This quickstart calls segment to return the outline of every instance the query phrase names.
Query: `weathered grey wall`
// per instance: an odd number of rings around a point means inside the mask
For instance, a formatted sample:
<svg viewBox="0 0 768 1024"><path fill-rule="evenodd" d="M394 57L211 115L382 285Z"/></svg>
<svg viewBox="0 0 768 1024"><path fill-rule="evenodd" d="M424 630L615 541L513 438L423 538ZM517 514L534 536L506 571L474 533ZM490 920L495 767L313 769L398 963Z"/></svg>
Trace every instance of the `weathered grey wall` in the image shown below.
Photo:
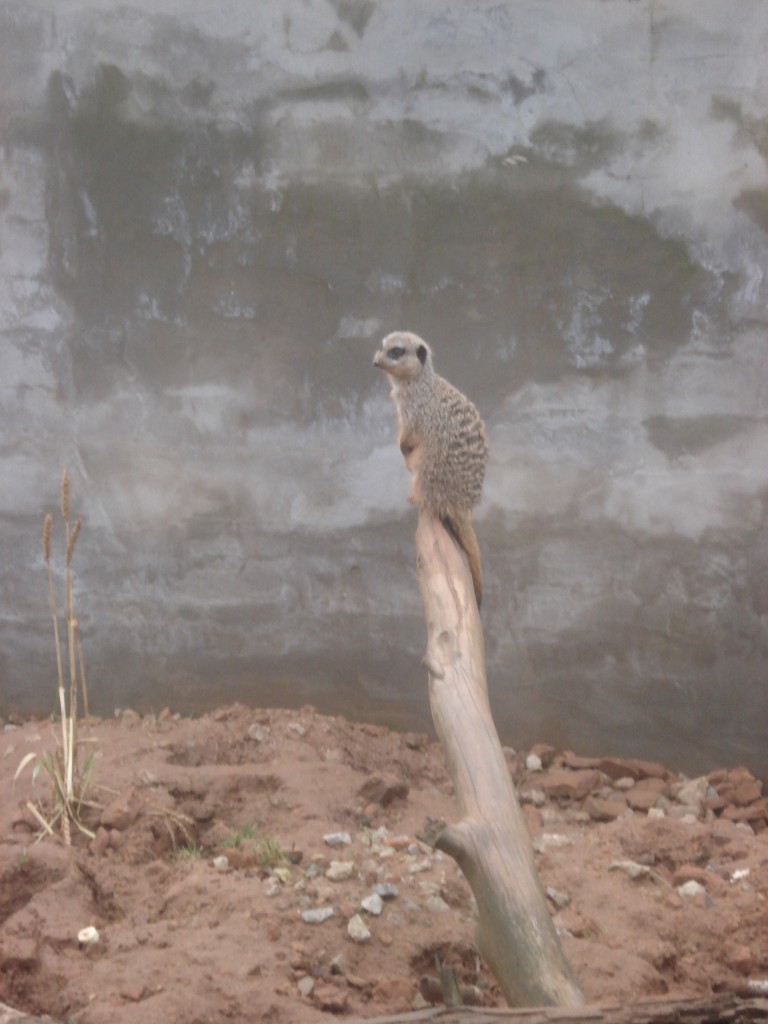
<svg viewBox="0 0 768 1024"><path fill-rule="evenodd" d="M501 733L512 744L544 739L576 748L660 757L686 769L742 760L766 774L768 578L768 5L757 0L633 0L491 3L474 0L284 0L280 3L1 1L0 19L0 331L2 362L0 705L42 711L52 707L54 663L39 537L43 514L56 506L61 467L72 474L74 504L85 520L76 558L76 596L95 705L195 709L232 699L317 706L415 728L428 722L422 654L424 630L414 572L413 521L384 380L370 366L380 335L403 326L433 341L439 369L476 400L488 423L493 454L478 523L487 572L486 627L490 686Z"/></svg>

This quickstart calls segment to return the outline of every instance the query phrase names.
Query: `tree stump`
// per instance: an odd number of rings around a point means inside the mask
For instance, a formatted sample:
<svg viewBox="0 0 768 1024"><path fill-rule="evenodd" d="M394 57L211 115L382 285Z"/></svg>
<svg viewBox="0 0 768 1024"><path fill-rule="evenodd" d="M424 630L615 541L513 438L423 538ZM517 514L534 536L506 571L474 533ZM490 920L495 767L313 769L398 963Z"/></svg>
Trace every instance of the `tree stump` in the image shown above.
<svg viewBox="0 0 768 1024"><path fill-rule="evenodd" d="M429 673L429 696L434 725L444 748L462 819L442 831L434 844L455 859L473 890L479 911L478 947L496 977L510 1006L581 1006L584 999L570 969L552 921L535 870L532 845L491 714L487 692L483 631L469 573L463 554L438 520L421 510L416 536L418 576L427 624L427 650L424 661Z"/></svg>

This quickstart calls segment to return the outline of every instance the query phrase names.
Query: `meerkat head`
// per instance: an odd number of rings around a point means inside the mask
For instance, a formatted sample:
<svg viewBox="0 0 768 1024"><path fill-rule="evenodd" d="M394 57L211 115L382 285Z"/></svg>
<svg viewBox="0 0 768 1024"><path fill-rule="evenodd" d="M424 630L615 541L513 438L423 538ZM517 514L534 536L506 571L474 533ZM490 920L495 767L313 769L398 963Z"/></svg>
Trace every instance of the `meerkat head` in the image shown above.
<svg viewBox="0 0 768 1024"><path fill-rule="evenodd" d="M417 335L409 332L394 332L385 337L382 342L381 347L374 357L374 365L383 370L397 381L408 381L416 379L425 369L432 370L432 353L429 345Z"/></svg>

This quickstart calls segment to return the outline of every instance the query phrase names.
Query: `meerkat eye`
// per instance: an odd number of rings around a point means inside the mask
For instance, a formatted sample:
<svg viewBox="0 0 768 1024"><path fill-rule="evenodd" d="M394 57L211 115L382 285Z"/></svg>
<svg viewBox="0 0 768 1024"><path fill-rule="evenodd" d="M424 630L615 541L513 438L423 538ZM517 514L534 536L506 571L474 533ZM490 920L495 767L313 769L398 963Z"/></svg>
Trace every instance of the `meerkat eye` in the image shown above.
<svg viewBox="0 0 768 1024"><path fill-rule="evenodd" d="M404 349L398 346L394 346L388 350L388 356L392 359L396 360L401 358L405 353Z"/></svg>

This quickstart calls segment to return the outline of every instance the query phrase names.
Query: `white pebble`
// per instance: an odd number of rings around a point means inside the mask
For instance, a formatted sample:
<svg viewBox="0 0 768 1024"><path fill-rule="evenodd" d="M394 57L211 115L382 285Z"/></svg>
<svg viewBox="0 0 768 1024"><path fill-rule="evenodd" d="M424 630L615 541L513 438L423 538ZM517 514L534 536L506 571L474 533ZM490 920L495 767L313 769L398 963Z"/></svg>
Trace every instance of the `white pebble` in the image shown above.
<svg viewBox="0 0 768 1024"><path fill-rule="evenodd" d="M574 840L573 836L556 833L544 833L533 841L533 847L536 852L542 852L549 848L554 848L563 847L572 844Z"/></svg>
<svg viewBox="0 0 768 1024"><path fill-rule="evenodd" d="M684 897L691 897L706 893L705 887L700 883L694 880L690 880L677 887L677 892Z"/></svg>
<svg viewBox="0 0 768 1024"><path fill-rule="evenodd" d="M650 867L630 860L618 860L612 862L609 866L609 870L621 870L633 880L650 875Z"/></svg>
<svg viewBox="0 0 768 1024"><path fill-rule="evenodd" d="M334 916L334 911L332 907L323 907L304 911L300 914L305 923L314 924L321 924L326 920Z"/></svg>
<svg viewBox="0 0 768 1024"><path fill-rule="evenodd" d="M346 832L338 832L334 833L330 833L323 836L323 840L328 846L337 847L350 845L352 841L350 834Z"/></svg>
<svg viewBox="0 0 768 1024"><path fill-rule="evenodd" d="M361 908L373 916L378 916L382 913L383 907L383 899L376 893L373 893L365 898L361 901Z"/></svg>
<svg viewBox="0 0 768 1024"><path fill-rule="evenodd" d="M350 879L354 874L356 869L353 861L331 861L328 869L325 874L325 877L332 881L344 881Z"/></svg>
<svg viewBox="0 0 768 1024"><path fill-rule="evenodd" d="M539 772L543 770L543 767L541 759L537 754L529 754L526 758L526 769L531 772Z"/></svg>
<svg viewBox="0 0 768 1024"><path fill-rule="evenodd" d="M430 860L422 860L408 865L408 874L412 875L428 871L432 866Z"/></svg>
<svg viewBox="0 0 768 1024"><path fill-rule="evenodd" d="M306 998L310 996L314 988L314 981L310 976L305 976L298 981L297 986L299 992L302 997Z"/></svg>
<svg viewBox="0 0 768 1024"><path fill-rule="evenodd" d="M371 933L358 913L349 920L347 930L349 935L352 940L361 944L370 941L371 937Z"/></svg>

